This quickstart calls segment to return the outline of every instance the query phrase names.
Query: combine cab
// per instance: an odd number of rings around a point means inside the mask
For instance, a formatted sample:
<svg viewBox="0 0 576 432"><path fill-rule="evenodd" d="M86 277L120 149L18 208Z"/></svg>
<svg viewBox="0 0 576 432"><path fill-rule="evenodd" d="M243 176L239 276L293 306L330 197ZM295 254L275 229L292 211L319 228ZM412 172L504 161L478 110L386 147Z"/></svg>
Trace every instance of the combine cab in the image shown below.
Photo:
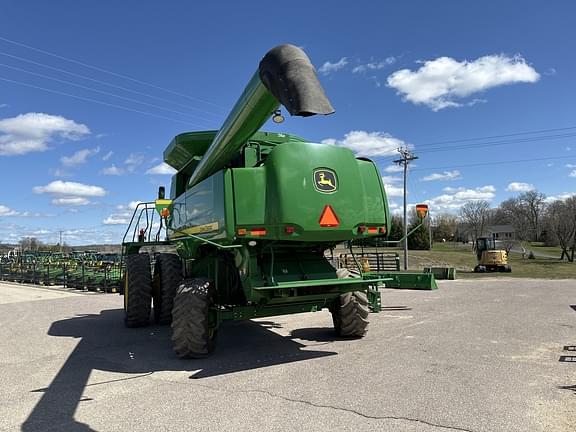
<svg viewBox="0 0 576 432"><path fill-rule="evenodd" d="M314 69L305 53L297 47L285 44L269 51L220 130L183 133L174 138L164 153L165 162L176 169L168 199L161 187L157 200L137 207L123 242L126 271L123 288L126 326L148 326L152 309L155 322L172 325L175 352L182 358L204 357L212 351L219 326L224 321L330 309L337 335L360 338L366 334L369 312L380 310L379 288L384 280L377 275L363 275L353 278L337 272L325 257L324 252L342 242L385 235L390 227L386 194L376 165L370 160L357 158L347 148L312 143L293 135L257 131L272 116L279 117L278 109L282 104L291 115L305 117L330 114L334 111L317 79ZM174 253L153 253L166 246L173 247Z"/></svg>

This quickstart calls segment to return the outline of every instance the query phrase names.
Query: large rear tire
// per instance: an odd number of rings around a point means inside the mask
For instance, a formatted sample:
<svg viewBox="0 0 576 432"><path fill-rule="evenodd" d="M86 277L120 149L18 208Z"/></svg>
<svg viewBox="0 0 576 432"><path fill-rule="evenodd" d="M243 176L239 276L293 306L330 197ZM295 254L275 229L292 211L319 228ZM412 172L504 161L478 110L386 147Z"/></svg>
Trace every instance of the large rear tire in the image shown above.
<svg viewBox="0 0 576 432"><path fill-rule="evenodd" d="M172 312L174 301L174 297L182 279L181 271L182 267L180 258L177 254L161 253L156 258L154 269L153 292L153 306L155 322L162 325L170 324L172 320Z"/></svg>
<svg viewBox="0 0 576 432"><path fill-rule="evenodd" d="M367 331L368 322L367 318L369 313L369 302L366 293L360 291L344 293L336 301L332 311L332 315L336 334L343 337L364 337Z"/></svg>
<svg viewBox="0 0 576 432"><path fill-rule="evenodd" d="M172 312L172 328L173 332L172 339L175 352L181 358L203 358L209 355L215 347L216 331L214 324L210 322L210 308L214 302L215 288L211 280L204 278L196 278L192 279L185 279L178 288L174 301L174 306Z"/></svg>
<svg viewBox="0 0 576 432"><path fill-rule="evenodd" d="M128 327L141 327L149 325L151 309L152 287L152 283L149 253L129 255L125 256L124 298L125 324Z"/></svg>

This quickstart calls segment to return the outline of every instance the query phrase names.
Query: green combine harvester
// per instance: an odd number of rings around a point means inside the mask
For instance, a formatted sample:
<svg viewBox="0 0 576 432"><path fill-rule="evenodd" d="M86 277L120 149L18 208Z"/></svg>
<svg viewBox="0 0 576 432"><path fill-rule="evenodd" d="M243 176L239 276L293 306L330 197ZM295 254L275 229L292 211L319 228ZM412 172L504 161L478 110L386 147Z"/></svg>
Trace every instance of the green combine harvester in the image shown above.
<svg viewBox="0 0 576 432"><path fill-rule="evenodd" d="M280 104L293 116L329 115L334 111L317 78L314 68L303 50L291 45L281 45L268 52L220 130L183 133L174 138L164 153L164 161L178 171L172 178L170 198L166 198L162 186L155 202L141 203L136 209L123 241L123 251L126 269L123 287L125 323L129 328L150 325L152 308L155 322L172 325L174 349L181 358L196 358L208 355L214 347L217 331L222 322L327 309L331 312L336 334L348 337L363 337L367 331L369 311L380 311L379 286L383 286L384 276L363 273L359 264L359 278L336 270L325 256L325 251L343 242L385 235L391 228L385 189L375 162L357 157L347 148L312 143L293 135L258 131L272 115L274 121L281 121ZM149 253L164 246L172 246L176 253Z"/></svg>

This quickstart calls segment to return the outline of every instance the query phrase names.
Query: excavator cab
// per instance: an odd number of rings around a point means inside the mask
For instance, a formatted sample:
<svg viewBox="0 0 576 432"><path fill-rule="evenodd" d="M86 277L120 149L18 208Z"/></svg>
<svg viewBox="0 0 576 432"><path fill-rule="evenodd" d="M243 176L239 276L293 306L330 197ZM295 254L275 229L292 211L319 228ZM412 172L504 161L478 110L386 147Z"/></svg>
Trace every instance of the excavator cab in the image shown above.
<svg viewBox="0 0 576 432"><path fill-rule="evenodd" d="M480 237L476 239L475 246L475 250L478 263L474 268L474 272L486 272L488 271L511 272L511 268L508 262L508 254L505 250L497 249L495 239L492 237Z"/></svg>

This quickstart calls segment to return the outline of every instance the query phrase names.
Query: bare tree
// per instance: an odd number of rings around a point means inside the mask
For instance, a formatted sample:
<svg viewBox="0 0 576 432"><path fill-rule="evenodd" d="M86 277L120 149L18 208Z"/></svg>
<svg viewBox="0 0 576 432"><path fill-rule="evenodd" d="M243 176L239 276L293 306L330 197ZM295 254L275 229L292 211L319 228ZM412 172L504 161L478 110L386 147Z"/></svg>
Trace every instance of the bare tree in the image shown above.
<svg viewBox="0 0 576 432"><path fill-rule="evenodd" d="M432 229L433 235L433 240L438 241L448 240L449 241L454 240L456 233L458 224L458 220L456 216L447 213L437 215L433 219Z"/></svg>
<svg viewBox="0 0 576 432"><path fill-rule="evenodd" d="M541 221L545 211L546 207L545 195L534 190L523 193L518 198L528 219L528 223L532 234L533 241L539 241L542 230Z"/></svg>
<svg viewBox="0 0 576 432"><path fill-rule="evenodd" d="M41 241L34 237L23 237L19 242L20 247L22 251L22 252L31 251L38 251L39 249L43 244Z"/></svg>
<svg viewBox="0 0 576 432"><path fill-rule="evenodd" d="M490 207L488 201L482 200L477 201L471 201L462 206L460 210L460 216L462 221L468 228L473 235L473 239L475 240L482 235L489 221L490 215Z"/></svg>
<svg viewBox="0 0 576 432"><path fill-rule="evenodd" d="M556 239L562 250L560 260L566 259L571 262L574 262L574 255L576 247L576 197L571 197L564 201L556 201L549 205L546 217L546 225L549 231Z"/></svg>
<svg viewBox="0 0 576 432"><path fill-rule="evenodd" d="M516 198L511 198L502 202L499 207L496 213L496 217L500 220L505 220L513 225L517 239L521 241L539 241L542 233L542 219L545 213L546 208L545 195L536 191L530 191L520 195Z"/></svg>

